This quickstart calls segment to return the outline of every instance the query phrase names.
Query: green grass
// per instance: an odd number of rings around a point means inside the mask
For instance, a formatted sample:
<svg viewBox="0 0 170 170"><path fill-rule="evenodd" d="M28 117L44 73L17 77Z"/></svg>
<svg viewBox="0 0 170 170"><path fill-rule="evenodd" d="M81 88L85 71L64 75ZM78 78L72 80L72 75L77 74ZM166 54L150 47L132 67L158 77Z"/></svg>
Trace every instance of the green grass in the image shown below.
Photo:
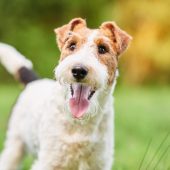
<svg viewBox="0 0 170 170"><path fill-rule="evenodd" d="M115 96L115 133L116 137L115 150L115 162L113 170L138 170L141 163L145 154L149 142L151 142L149 149L145 158L143 162L141 170L147 169L147 165L149 165L148 170L153 169L157 165L157 170L166 170L170 169L170 147L168 151L168 147L170 144L170 138L169 135L163 143L163 140L170 130L170 87L119 87L119 85L116 89L114 96ZM7 121L10 113L11 107L15 102L16 98L19 93L21 88L13 85L0 85L0 149L4 148L3 147L3 142L5 138L5 132L7 125ZM27 158L24 162L24 166L23 170L29 170L30 158ZM164 152L166 154L160 159ZM162 144L159 150L158 149L161 143ZM151 161L154 155L154 158L152 162Z"/></svg>

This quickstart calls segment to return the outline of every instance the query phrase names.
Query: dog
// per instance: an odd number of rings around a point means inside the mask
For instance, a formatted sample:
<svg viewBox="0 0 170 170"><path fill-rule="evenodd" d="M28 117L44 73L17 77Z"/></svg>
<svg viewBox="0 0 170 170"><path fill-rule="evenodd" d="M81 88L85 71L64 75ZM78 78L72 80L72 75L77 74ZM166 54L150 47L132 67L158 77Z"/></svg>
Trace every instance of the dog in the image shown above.
<svg viewBox="0 0 170 170"><path fill-rule="evenodd" d="M97 29L91 29L86 26L86 21L81 18L75 18L65 25L54 30L57 36L57 41L59 49L61 53L59 64L55 69L55 75L56 81L49 79L39 79L32 69L32 63L12 47L6 44L0 43L0 61L4 66L14 77L25 85L25 88L19 97L16 104L13 109L8 128L5 145L0 157L0 170L17 170L26 151L31 152L36 158L30 170L111 170L114 157L114 119L113 98L112 94L114 90L116 81L119 56L127 49L132 37L118 27L115 22L105 22Z"/></svg>

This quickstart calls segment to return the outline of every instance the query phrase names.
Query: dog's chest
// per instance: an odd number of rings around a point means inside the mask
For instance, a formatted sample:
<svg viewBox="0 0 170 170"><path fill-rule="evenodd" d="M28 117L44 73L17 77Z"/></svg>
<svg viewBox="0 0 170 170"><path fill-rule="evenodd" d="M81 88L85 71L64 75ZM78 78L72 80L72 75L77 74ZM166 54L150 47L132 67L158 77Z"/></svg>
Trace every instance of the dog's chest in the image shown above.
<svg viewBox="0 0 170 170"><path fill-rule="evenodd" d="M70 139L71 140L63 140L61 149L62 147L61 153L63 154L64 158L65 161L62 164L63 169L70 170L78 170L76 169L91 170L93 166L95 170L96 166L97 167L101 166L102 162L101 163L103 153L105 152L105 145L104 140L103 140L96 136L95 139L92 137L86 137L82 135L81 137L79 134L79 139L75 140L73 140L77 137L73 136L70 136ZM74 138L72 139L71 139L72 137ZM99 162L100 160L100 164Z"/></svg>

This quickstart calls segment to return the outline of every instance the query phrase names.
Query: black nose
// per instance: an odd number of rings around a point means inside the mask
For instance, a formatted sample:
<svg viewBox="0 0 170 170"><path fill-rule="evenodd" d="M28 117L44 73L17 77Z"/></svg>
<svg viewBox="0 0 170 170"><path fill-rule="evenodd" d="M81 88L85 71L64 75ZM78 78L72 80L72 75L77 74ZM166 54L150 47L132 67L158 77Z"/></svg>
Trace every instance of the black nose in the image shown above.
<svg viewBox="0 0 170 170"><path fill-rule="evenodd" d="M73 77L77 80L81 80L85 78L88 72L87 68L83 66L75 66L74 68L73 66L72 73Z"/></svg>

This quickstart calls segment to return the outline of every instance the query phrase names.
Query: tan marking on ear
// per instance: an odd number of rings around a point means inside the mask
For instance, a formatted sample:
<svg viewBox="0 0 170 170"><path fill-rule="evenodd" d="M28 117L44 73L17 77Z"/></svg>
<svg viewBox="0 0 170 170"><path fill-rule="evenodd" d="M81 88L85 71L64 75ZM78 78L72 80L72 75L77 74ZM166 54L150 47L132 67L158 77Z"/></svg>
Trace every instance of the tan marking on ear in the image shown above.
<svg viewBox="0 0 170 170"><path fill-rule="evenodd" d="M53 31L56 33L57 37L56 38L59 49L61 50L63 46L66 35L66 33L68 29L68 25L65 25L59 28L57 28Z"/></svg>
<svg viewBox="0 0 170 170"><path fill-rule="evenodd" d="M99 57L100 62L106 66L108 71L109 76L108 80L108 84L111 86L115 78L116 69L118 65L118 58L127 48L132 38L132 37L118 27L115 22L104 22L100 27L99 31L102 33L100 34L102 34L110 39L110 44L112 48L112 50L105 54L100 56Z"/></svg>
<svg viewBox="0 0 170 170"><path fill-rule="evenodd" d="M84 19L80 18L76 18L72 20L67 24L61 27L54 29L55 34L56 32L57 39L57 43L60 50L61 50L64 45L66 39L69 35L71 32L75 32L80 29L84 27L86 27L86 21Z"/></svg>
<svg viewBox="0 0 170 170"><path fill-rule="evenodd" d="M87 27L86 22L84 19L80 18L76 18L72 20L71 20L69 24L70 24L70 29L71 31L75 31L84 27Z"/></svg>
<svg viewBox="0 0 170 170"><path fill-rule="evenodd" d="M124 31L119 28L116 24L115 22L104 22L100 27L101 30L104 34L105 35L112 40L112 41L116 47L116 51L118 56L124 52L127 48L129 44L132 39L132 37Z"/></svg>

